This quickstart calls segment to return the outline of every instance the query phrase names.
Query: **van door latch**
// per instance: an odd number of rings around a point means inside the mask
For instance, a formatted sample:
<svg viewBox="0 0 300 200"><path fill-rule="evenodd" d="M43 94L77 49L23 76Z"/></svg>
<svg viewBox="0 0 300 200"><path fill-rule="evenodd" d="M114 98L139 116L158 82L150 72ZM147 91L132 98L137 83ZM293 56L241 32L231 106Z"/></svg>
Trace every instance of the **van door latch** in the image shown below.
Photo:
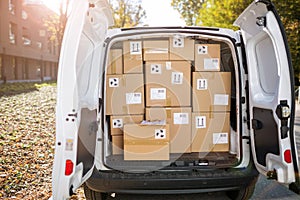
<svg viewBox="0 0 300 200"><path fill-rule="evenodd" d="M263 128L263 123L260 121L256 119L252 119L252 128L255 130L259 130Z"/></svg>

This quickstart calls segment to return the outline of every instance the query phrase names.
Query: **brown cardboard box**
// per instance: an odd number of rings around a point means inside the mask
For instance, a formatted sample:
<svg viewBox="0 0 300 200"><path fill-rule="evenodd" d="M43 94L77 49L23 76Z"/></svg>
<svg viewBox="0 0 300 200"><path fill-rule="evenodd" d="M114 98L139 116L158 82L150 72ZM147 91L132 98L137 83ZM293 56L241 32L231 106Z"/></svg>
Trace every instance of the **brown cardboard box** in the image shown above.
<svg viewBox="0 0 300 200"><path fill-rule="evenodd" d="M112 154L115 155L123 154L123 135L116 135L112 136Z"/></svg>
<svg viewBox="0 0 300 200"><path fill-rule="evenodd" d="M193 72L193 90L192 94L193 98L193 112L204 111L208 112L221 111L230 111L231 87L231 72Z"/></svg>
<svg viewBox="0 0 300 200"><path fill-rule="evenodd" d="M169 125L146 125L128 124L124 126L124 160L169 160Z"/></svg>
<svg viewBox="0 0 300 200"><path fill-rule="evenodd" d="M220 71L220 45L218 44L196 44L195 47L195 71Z"/></svg>
<svg viewBox="0 0 300 200"><path fill-rule="evenodd" d="M192 113L192 147L191 145L192 152L225 152L229 151L230 133L230 117L229 112L210 112L212 113L204 112L198 113Z"/></svg>
<svg viewBox="0 0 300 200"><path fill-rule="evenodd" d="M108 62L107 74L122 74L123 72L123 54L122 49L111 49L109 53Z"/></svg>
<svg viewBox="0 0 300 200"><path fill-rule="evenodd" d="M190 147L191 137L191 108L180 107L174 108L165 108L161 107L159 108L146 108L146 120L148 121L165 120L168 125L169 123L170 129L170 153L190 153L191 151Z"/></svg>
<svg viewBox="0 0 300 200"><path fill-rule="evenodd" d="M124 72L125 74L130 73L130 74L143 73L143 68L142 49L142 41L124 41L123 44L123 50L124 56L123 54L124 64Z"/></svg>
<svg viewBox="0 0 300 200"><path fill-rule="evenodd" d="M169 46L170 44L169 50L170 48L170 60L186 60L193 61L194 59L194 40L192 39L181 36L173 36L175 37L170 37Z"/></svg>
<svg viewBox="0 0 300 200"><path fill-rule="evenodd" d="M107 75L106 84L106 115L117 115L140 114L144 114L144 87L143 74L128 74L124 75Z"/></svg>
<svg viewBox="0 0 300 200"><path fill-rule="evenodd" d="M123 129L125 124L130 124L135 123L140 124L141 120L142 122L144 117L143 115L111 115L110 117L110 121L111 135L123 135Z"/></svg>
<svg viewBox="0 0 300 200"><path fill-rule="evenodd" d="M191 88L190 84L191 76L190 78L191 66L188 61L172 61L174 62L166 61L168 62L160 61L146 62L145 72L146 71L146 107L157 106L166 106L170 107L177 106L184 106L189 107L191 104Z"/></svg>
<svg viewBox="0 0 300 200"><path fill-rule="evenodd" d="M144 56L144 60L146 61L159 60L169 60L169 40L147 40L143 41Z"/></svg>

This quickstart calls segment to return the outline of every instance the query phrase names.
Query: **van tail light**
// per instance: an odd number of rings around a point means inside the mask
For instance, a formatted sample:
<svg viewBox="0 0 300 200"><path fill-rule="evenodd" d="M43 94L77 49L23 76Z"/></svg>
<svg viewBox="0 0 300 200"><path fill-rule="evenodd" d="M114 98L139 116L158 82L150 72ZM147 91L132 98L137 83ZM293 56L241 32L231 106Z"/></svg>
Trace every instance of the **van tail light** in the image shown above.
<svg viewBox="0 0 300 200"><path fill-rule="evenodd" d="M284 153L284 159L286 163L291 163L292 161L291 154L291 150L287 149L289 150L285 150Z"/></svg>
<svg viewBox="0 0 300 200"><path fill-rule="evenodd" d="M65 169L65 175L68 176L72 174L74 165L72 161L70 160L66 160Z"/></svg>

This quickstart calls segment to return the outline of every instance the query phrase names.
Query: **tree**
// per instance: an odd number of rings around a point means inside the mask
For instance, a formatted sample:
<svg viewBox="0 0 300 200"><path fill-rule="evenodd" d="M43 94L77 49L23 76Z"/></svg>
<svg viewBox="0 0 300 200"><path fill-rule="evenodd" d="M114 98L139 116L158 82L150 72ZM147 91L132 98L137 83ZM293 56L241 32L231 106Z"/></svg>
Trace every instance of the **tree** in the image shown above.
<svg viewBox="0 0 300 200"><path fill-rule="evenodd" d="M139 25L143 23L143 19L146 17L146 13L144 9L142 8L140 0L111 0L111 6L113 11L114 21L114 27L116 28L129 27L133 27Z"/></svg>
<svg viewBox="0 0 300 200"><path fill-rule="evenodd" d="M171 5L173 8L179 12L181 16L185 21L188 26L191 26L196 25L196 21L199 13L198 12L202 7L204 0L172 0Z"/></svg>

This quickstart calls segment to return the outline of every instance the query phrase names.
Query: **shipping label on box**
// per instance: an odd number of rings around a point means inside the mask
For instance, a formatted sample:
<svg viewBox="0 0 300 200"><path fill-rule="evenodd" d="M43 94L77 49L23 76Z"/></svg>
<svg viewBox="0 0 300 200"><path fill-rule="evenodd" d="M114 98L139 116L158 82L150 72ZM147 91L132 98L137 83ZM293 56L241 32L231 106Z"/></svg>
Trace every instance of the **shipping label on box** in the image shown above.
<svg viewBox="0 0 300 200"><path fill-rule="evenodd" d="M229 137L230 125L230 116L229 112L197 112L192 114L192 135L191 146L192 152L225 152L229 151L229 145L230 147L229 141L230 141Z"/></svg>
<svg viewBox="0 0 300 200"><path fill-rule="evenodd" d="M149 106L190 106L191 100L191 85L190 83L191 79L190 75L191 71L191 64L186 61L174 61L170 62L158 61L146 62L145 68L146 74L146 104L149 108Z"/></svg>
<svg viewBox="0 0 300 200"><path fill-rule="evenodd" d="M220 44L195 44L195 71L220 71L220 60L221 56L220 51Z"/></svg>
<svg viewBox="0 0 300 200"><path fill-rule="evenodd" d="M123 72L123 53L122 49L110 49L109 54L108 61L107 74L122 74Z"/></svg>
<svg viewBox="0 0 300 200"><path fill-rule="evenodd" d="M204 112L225 111L230 111L230 104L231 82L231 72L193 72L193 94L192 92L193 100L193 112L204 111Z"/></svg>
<svg viewBox="0 0 300 200"><path fill-rule="evenodd" d="M169 60L169 41L167 40L146 40L144 41L143 42L144 55L144 59L145 61L162 60Z"/></svg>
<svg viewBox="0 0 300 200"><path fill-rule="evenodd" d="M170 60L184 60L193 61L194 59L194 40L180 35L175 35L174 37L170 37Z"/></svg>
<svg viewBox="0 0 300 200"><path fill-rule="evenodd" d="M129 124L124 126L124 160L169 160L169 152L170 154L169 147L169 125L147 125Z"/></svg>
<svg viewBox="0 0 300 200"><path fill-rule="evenodd" d="M113 135L123 135L123 128L125 124L138 124L143 121L144 116L142 115L111 115L110 118L110 128L111 126L110 134Z"/></svg>
<svg viewBox="0 0 300 200"><path fill-rule="evenodd" d="M106 115L117 115L138 114L144 114L144 85L143 74L127 74L125 75L107 75L106 92Z"/></svg>
<svg viewBox="0 0 300 200"><path fill-rule="evenodd" d="M125 74L134 74L143 73L143 67L142 48L142 42L140 41L124 41L123 44L123 70Z"/></svg>
<svg viewBox="0 0 300 200"><path fill-rule="evenodd" d="M162 108L155 107L157 108L146 108L146 120L151 121L166 121L168 125L169 123L170 129L170 153L187 153L191 152L190 145L191 147L191 108L189 107L166 108L160 107Z"/></svg>

